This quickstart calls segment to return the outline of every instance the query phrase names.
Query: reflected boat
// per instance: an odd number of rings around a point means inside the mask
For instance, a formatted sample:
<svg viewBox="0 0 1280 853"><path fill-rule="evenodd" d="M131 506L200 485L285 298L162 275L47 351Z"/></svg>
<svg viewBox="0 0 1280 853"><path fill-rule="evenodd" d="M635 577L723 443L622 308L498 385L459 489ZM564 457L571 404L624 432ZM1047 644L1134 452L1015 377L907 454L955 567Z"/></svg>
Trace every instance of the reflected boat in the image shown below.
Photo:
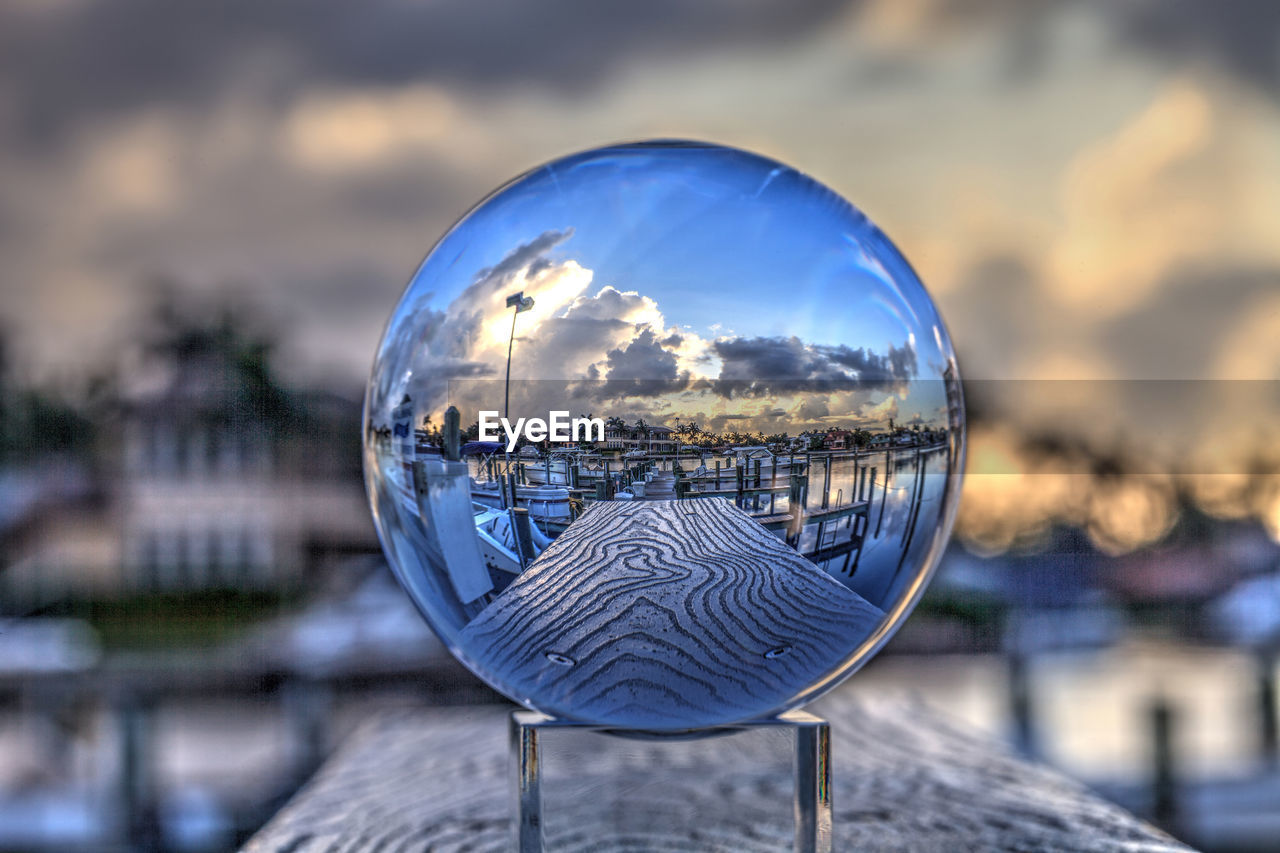
<svg viewBox="0 0 1280 853"><path fill-rule="evenodd" d="M536 485L548 485L575 486L588 487L605 478L605 469L601 456L575 449L554 450L536 461L523 460L525 482Z"/></svg>
<svg viewBox="0 0 1280 853"><path fill-rule="evenodd" d="M472 501L474 521L481 554L492 575L494 571L504 573L512 579L522 571L517 533L508 511ZM553 540L536 527L531 525L532 549L535 555L540 554ZM495 586L499 589L506 584L496 583L500 579L495 577Z"/></svg>
<svg viewBox="0 0 1280 853"><path fill-rule="evenodd" d="M558 535L572 522L574 515L569 490L561 486L540 485L536 486L518 486L516 490L516 504L528 510L532 525L548 536ZM503 491L496 481L479 482L471 480L471 497L473 502L494 509L503 510Z"/></svg>

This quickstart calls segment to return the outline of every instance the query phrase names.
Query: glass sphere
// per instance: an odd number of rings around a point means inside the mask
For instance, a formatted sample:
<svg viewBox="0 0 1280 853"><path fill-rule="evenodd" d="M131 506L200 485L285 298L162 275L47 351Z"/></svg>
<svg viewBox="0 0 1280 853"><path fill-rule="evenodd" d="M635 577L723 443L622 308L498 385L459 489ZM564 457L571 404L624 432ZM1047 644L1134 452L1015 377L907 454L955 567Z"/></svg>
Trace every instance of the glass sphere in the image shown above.
<svg viewBox="0 0 1280 853"><path fill-rule="evenodd" d="M469 212L436 245L408 284L377 350L365 403L364 454L368 494L382 546L401 584L454 655L491 686L531 708L571 720L658 732L705 728L764 717L803 704L856 670L884 644L918 600L949 535L959 493L965 419L953 349L936 308L912 268L882 232L842 197L789 166L740 150L707 144L663 141L605 147L568 156L519 176Z"/></svg>

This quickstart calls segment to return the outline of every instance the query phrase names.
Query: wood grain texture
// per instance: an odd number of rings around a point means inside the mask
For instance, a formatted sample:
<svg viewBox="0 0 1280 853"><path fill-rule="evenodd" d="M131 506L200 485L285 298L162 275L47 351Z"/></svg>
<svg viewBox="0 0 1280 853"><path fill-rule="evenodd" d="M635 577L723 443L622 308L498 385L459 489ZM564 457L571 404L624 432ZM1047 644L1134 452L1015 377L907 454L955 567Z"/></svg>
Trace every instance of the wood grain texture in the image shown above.
<svg viewBox="0 0 1280 853"><path fill-rule="evenodd" d="M884 613L808 561L724 499L690 501L607 502L594 505L461 632L460 643L475 665L515 695L530 697L544 712L623 727L659 729L696 728L767 715L834 668L880 623Z"/></svg>
<svg viewBox="0 0 1280 853"><path fill-rule="evenodd" d="M971 732L919 704L900 698L860 698L849 684L809 708L832 722L834 771L835 851L1100 851L1164 853L1189 849L1054 771L1016 759L994 742ZM483 708L401 712L371 719L245 848L248 853L370 853L374 851L509 851L510 807L506 709ZM790 772L787 748L750 733L667 745L589 733L565 742L544 734L543 752L549 778L544 794L548 850L566 853L633 851L685 851L746 853L791 849Z"/></svg>

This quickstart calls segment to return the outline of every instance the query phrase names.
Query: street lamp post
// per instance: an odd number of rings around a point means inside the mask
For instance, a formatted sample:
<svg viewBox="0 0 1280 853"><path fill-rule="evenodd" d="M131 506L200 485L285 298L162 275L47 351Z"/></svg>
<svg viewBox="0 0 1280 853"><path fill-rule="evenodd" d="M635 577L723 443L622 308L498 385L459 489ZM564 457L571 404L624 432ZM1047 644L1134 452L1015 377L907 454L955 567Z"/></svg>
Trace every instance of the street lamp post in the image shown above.
<svg viewBox="0 0 1280 853"><path fill-rule="evenodd" d="M507 297L506 307L514 308L511 332L509 341L504 388L504 399L503 418L509 417L509 388L511 360L517 315L530 309L535 305L532 297L525 297L522 291Z"/></svg>

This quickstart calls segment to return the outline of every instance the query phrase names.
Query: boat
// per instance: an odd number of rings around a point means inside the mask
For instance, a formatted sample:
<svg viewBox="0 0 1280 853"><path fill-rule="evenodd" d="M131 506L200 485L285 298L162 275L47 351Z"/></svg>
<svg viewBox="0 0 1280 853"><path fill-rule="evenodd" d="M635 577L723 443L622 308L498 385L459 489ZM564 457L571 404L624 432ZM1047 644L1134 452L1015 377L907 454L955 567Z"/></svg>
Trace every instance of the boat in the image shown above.
<svg viewBox="0 0 1280 853"><path fill-rule="evenodd" d="M510 576L508 582L522 571L516 532L509 511L489 506L474 500L472 504L474 522L480 552L492 576L495 571ZM539 554L553 541L535 526L531 526L532 547L535 554ZM495 577L495 588L506 586Z"/></svg>
<svg viewBox="0 0 1280 853"><path fill-rule="evenodd" d="M475 482L469 477L465 463L436 460L417 460L418 475L392 467L390 480L399 493L404 511L421 521L422 526L407 525L404 533L422 553L440 552L446 577L462 603L484 601L487 595L501 591L524 567L516 529L510 511L472 498ZM541 526L530 524L530 552L536 556L552 542L552 535L547 534L548 521ZM531 521L539 514L559 516L555 496L543 492L541 506L530 510ZM441 535L428 538L425 532L464 529L469 521L475 537ZM568 495L565 489L553 489L563 494L566 509ZM410 485L411 479L421 479L417 490Z"/></svg>
<svg viewBox="0 0 1280 853"><path fill-rule="evenodd" d="M589 487L605 478L605 467L600 456L575 449L565 449L550 452L539 461L524 461L524 478L529 484L570 486L574 484L576 471L576 482L579 487Z"/></svg>
<svg viewBox="0 0 1280 853"><path fill-rule="evenodd" d="M575 520L569 491L566 487L544 484L535 486L518 486L516 490L516 504L528 510L531 524L547 536L557 536ZM495 509L503 509L503 491L496 481L479 482L471 480L471 497L473 502Z"/></svg>

